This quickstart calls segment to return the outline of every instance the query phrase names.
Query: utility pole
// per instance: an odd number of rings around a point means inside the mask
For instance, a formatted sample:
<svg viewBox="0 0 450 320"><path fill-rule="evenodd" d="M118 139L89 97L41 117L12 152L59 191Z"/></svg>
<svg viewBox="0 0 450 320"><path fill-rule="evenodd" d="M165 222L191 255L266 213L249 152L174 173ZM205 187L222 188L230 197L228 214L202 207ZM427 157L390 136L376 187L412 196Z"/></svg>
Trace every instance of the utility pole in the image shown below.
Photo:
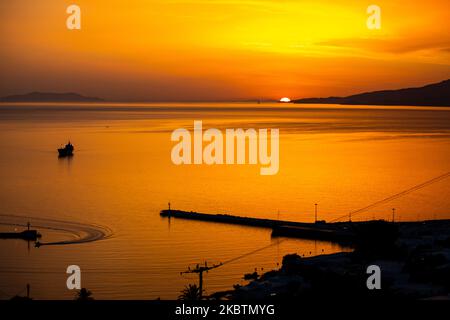
<svg viewBox="0 0 450 320"><path fill-rule="evenodd" d="M315 204L315 223L317 223L317 208L318 204L316 202Z"/></svg>
<svg viewBox="0 0 450 320"><path fill-rule="evenodd" d="M351 212L349 212L349 222L351 222Z"/></svg>
<svg viewBox="0 0 450 320"><path fill-rule="evenodd" d="M203 272L207 272L212 269L219 267L223 264L221 263L210 266L207 265L207 262L205 262L204 266L202 266L199 264L198 263L194 269L192 269L188 268L188 270L180 273L180 274L189 273L198 273L199 277L199 291L200 299L202 299L203 289Z"/></svg>
<svg viewBox="0 0 450 320"><path fill-rule="evenodd" d="M394 224L395 220L395 208L392 208L392 221Z"/></svg>

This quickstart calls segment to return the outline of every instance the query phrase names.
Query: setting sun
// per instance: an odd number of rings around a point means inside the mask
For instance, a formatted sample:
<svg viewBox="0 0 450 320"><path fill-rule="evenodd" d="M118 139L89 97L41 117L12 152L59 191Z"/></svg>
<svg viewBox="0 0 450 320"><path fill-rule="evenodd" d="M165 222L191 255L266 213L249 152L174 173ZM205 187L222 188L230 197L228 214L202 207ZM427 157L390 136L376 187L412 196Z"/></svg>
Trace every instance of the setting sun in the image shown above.
<svg viewBox="0 0 450 320"><path fill-rule="evenodd" d="M279 102L287 103L291 102L291 99L287 97L284 97L280 99Z"/></svg>

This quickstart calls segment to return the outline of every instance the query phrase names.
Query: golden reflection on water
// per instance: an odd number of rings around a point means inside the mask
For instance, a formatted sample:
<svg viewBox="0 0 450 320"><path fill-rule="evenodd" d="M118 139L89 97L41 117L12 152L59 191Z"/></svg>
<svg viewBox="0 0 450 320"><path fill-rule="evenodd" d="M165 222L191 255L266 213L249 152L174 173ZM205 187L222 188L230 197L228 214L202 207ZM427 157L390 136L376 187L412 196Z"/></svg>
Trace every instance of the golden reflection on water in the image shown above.
<svg viewBox="0 0 450 320"><path fill-rule="evenodd" d="M133 105L70 105L28 105L0 105L0 213L36 217L82 222L107 226L113 230L112 239L84 244L26 249L27 245L21 241L1 241L0 291L14 294L30 282L34 298L71 298L74 294L65 288L65 268L70 264L79 264L82 270L83 283L98 298L176 298L183 286L197 279L178 275L192 264L203 261L214 262L225 261L273 243L271 247L210 272L205 279L208 293L231 288L232 284L243 283L242 275L257 268L277 268L284 254L296 252L307 255L336 252L342 249L329 243L301 240L289 240L279 243L270 238L270 230L163 218L158 214L169 203L176 209L301 221L314 221L314 203L318 203L319 219L331 220L449 171L450 115L448 108L355 108L303 106L233 104ZM174 143L170 141L170 131L181 127L192 128L194 119L203 120L204 128L280 128L280 170L276 176L260 176L259 165L176 166L171 163L170 152ZM396 220L450 218L449 180L444 180L356 216L352 220L379 218L391 219L391 209L396 208ZM57 159L56 148L68 139L75 144L75 156L70 159ZM50 231L43 237L56 238L64 236Z"/></svg>

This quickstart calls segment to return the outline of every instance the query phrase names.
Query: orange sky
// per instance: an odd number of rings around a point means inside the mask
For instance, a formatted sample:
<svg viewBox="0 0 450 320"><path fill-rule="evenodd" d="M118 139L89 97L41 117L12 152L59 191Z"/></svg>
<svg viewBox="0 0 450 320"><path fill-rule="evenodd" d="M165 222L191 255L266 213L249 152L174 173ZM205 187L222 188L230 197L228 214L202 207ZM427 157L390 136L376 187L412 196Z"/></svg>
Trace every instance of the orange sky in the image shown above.
<svg viewBox="0 0 450 320"><path fill-rule="evenodd" d="M214 100L320 96L345 95L370 90L420 85L450 78L450 2L446 0L408 1L404 0L394 1L319 0L315 1L289 0L78 0L71 1L50 0L1 0L0 5L0 96L37 91L74 92L118 100ZM81 30L67 30L66 25L66 7L73 3L80 5L82 15ZM381 30L369 30L366 26L368 4L378 4L383 12Z"/></svg>

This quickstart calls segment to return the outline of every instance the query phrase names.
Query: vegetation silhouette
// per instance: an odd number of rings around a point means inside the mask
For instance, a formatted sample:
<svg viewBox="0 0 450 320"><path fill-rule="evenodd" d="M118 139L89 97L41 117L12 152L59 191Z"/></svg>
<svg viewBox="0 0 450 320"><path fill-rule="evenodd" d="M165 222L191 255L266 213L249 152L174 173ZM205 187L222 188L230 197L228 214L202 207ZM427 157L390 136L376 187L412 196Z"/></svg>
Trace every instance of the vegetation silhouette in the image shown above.
<svg viewBox="0 0 450 320"><path fill-rule="evenodd" d="M195 284L189 284L182 290L180 295L179 296L179 300L183 300L196 301L201 300L202 294L202 293L199 287Z"/></svg>
<svg viewBox="0 0 450 320"><path fill-rule="evenodd" d="M77 293L75 297L75 300L80 301L90 301L95 299L92 296L92 292L85 288L81 288Z"/></svg>

